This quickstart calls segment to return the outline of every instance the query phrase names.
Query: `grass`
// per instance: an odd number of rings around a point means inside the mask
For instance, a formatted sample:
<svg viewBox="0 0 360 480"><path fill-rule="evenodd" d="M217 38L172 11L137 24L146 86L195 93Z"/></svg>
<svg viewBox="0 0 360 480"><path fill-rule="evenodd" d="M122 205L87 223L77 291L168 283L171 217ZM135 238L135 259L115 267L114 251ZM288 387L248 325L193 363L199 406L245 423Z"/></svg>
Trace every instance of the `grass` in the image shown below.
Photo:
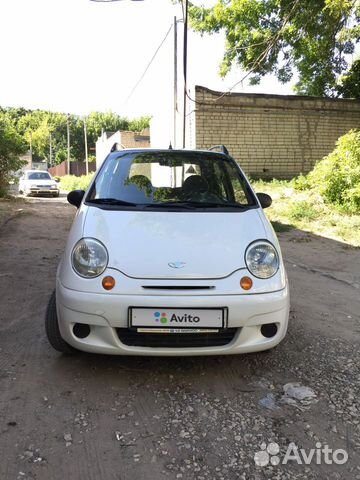
<svg viewBox="0 0 360 480"><path fill-rule="evenodd" d="M88 187L91 181L94 174L95 173L92 173L78 177L74 175L68 175L61 177L60 178L60 189L66 191L70 191L78 189L82 190L86 190Z"/></svg>
<svg viewBox="0 0 360 480"><path fill-rule="evenodd" d="M321 236L344 242L354 246L360 247L360 215L356 215L346 214L334 206L326 204L317 192L313 190L299 190L295 188L296 182L279 180L265 181L260 180L251 182L256 191L267 193L273 198L273 203L271 207L265 210L268 217L271 221L275 230L279 232L287 231L292 228L297 228Z"/></svg>

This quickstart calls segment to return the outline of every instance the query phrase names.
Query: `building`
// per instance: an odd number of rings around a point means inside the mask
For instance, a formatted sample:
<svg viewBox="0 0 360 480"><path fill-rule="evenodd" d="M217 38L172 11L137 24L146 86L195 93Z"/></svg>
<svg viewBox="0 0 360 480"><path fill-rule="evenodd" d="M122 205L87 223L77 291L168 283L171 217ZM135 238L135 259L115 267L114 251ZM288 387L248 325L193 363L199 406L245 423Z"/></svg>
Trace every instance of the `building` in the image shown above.
<svg viewBox="0 0 360 480"><path fill-rule="evenodd" d="M150 148L150 133L149 129L146 129L141 132L124 131L110 132L103 132L96 142L96 168L98 169L101 165L115 143L119 144L123 149L130 148Z"/></svg>
<svg viewBox="0 0 360 480"><path fill-rule="evenodd" d="M28 151L23 155L19 158L23 161L26 162L22 168L21 167L21 171L30 170L42 170L46 171L47 169L47 162L46 160L42 161L32 161L32 155L30 151Z"/></svg>
<svg viewBox="0 0 360 480"><path fill-rule="evenodd" d="M277 95L217 92L201 86L196 86L194 92L189 95L186 140L186 148L207 149L212 146L223 144L228 148L229 152L241 165L248 175L265 178L290 178L301 173L307 174L316 163L333 150L338 138L352 129L360 128L360 100L307 97L293 95L287 96ZM164 118L155 118L151 125L152 146L167 148L171 131L165 127L169 121ZM179 140L175 147L181 147ZM181 119L177 119L177 124L181 123Z"/></svg>

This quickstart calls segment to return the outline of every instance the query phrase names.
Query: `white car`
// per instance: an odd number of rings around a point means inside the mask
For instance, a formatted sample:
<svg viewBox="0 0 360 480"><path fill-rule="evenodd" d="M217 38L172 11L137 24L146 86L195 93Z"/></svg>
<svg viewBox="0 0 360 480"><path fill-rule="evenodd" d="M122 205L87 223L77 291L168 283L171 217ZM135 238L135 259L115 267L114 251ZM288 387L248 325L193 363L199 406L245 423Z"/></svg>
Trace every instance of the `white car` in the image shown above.
<svg viewBox="0 0 360 480"><path fill-rule="evenodd" d="M55 197L59 197L59 188L56 182L47 171L39 170L28 170L20 177L19 186L19 193L27 196L43 194L51 195Z"/></svg>
<svg viewBox="0 0 360 480"><path fill-rule="evenodd" d="M289 292L287 278L278 241L271 225L262 210L271 204L271 199L267 194L254 193L242 171L227 152L146 149L113 151L106 159L86 192L79 190L68 193L68 201L78 208L57 273L56 290L50 298L46 316L46 331L50 344L58 351L67 353L78 350L114 355L186 355L235 354L267 350L277 345L286 335L289 312Z"/></svg>

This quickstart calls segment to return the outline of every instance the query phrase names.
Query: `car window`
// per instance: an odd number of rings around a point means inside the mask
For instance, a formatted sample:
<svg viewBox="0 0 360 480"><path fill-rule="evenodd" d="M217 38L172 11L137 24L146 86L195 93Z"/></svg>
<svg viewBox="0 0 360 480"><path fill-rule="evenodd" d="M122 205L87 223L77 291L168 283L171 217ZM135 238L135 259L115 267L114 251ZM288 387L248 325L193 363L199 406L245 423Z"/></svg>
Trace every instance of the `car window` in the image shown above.
<svg viewBox="0 0 360 480"><path fill-rule="evenodd" d="M38 171L40 172L32 172L27 174L27 178L30 180L50 180L51 178L48 172L42 172Z"/></svg>
<svg viewBox="0 0 360 480"><path fill-rule="evenodd" d="M205 204L227 205L236 203L240 206L250 206L257 205L250 188L237 165L232 159L212 153L200 152L168 152L124 153L107 157L89 192L87 200L106 199L116 200L143 205L155 205L172 202L195 202Z"/></svg>
<svg viewBox="0 0 360 480"><path fill-rule="evenodd" d="M38 171L40 172L34 172L28 173L28 179L31 180L47 180L51 179L50 175L46 172Z"/></svg>

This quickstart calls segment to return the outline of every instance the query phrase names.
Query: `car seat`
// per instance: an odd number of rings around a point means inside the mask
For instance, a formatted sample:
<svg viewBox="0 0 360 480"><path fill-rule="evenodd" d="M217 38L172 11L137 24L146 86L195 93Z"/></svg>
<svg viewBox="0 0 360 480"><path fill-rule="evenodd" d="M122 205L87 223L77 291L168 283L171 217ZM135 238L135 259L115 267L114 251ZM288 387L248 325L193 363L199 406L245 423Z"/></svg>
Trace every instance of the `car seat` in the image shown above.
<svg viewBox="0 0 360 480"><path fill-rule="evenodd" d="M207 182L204 178L199 175L190 175L184 182L182 188L183 193L185 197L191 197L198 194L207 193L209 189L208 183Z"/></svg>

